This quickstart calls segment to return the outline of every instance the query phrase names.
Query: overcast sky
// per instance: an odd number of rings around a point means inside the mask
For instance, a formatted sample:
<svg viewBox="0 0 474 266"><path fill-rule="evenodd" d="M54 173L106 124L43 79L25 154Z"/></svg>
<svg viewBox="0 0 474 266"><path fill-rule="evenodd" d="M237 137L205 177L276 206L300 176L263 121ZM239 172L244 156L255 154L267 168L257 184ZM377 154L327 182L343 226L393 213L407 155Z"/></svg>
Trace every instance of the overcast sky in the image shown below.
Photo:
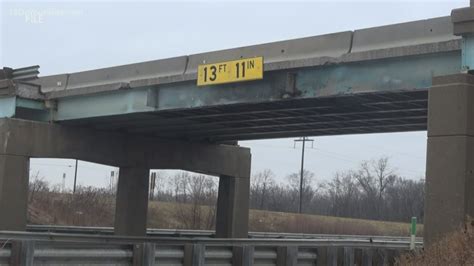
<svg viewBox="0 0 474 266"><path fill-rule="evenodd" d="M94 3L90 1L45 2L37 1L32 3L21 1L14 3L1 1L0 65L14 68L40 64L41 75L71 72L124 64L268 42L383 25L449 15L452 9L467 6L469 1L337 1L263 1L256 3L250 1L217 3L212 1L198 2L175 1L171 2L131 1ZM315 173L318 180L326 180L338 171L356 168L362 160L367 160L388 156L400 175L416 179L425 177L426 132L409 133L352 135L314 138L314 147L306 150L305 168ZM268 168L274 171L280 180L290 173L299 171L301 151L299 145L295 150L292 138L260 141L245 141L239 143L252 149L252 173ZM31 173L38 173L53 183L60 183L65 172L67 186L71 186L74 172L74 160L33 159L31 163ZM113 168L79 161L78 184L104 186Z"/></svg>

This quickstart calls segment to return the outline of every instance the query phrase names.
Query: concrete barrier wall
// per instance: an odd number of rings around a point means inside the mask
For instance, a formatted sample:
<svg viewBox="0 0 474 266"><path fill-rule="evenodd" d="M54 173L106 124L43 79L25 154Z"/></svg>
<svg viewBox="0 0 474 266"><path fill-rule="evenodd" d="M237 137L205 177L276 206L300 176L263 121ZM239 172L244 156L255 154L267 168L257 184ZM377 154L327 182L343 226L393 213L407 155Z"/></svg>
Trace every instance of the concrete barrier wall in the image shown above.
<svg viewBox="0 0 474 266"><path fill-rule="evenodd" d="M192 55L189 56L188 66L186 72L187 74L197 72L197 68L199 64L214 63L224 61L250 57L263 56L265 63L288 61L307 58L322 57L338 57L350 51L352 32L348 31L337 33L324 35L284 41L270 43L211 52Z"/></svg>
<svg viewBox="0 0 474 266"><path fill-rule="evenodd" d="M112 90L124 88L122 83L127 84L133 81L144 81L149 79L154 81L138 83L139 86L159 84L158 78L169 78L171 82L195 79L198 65L248 57L263 56L265 64L280 63L288 63L286 68L302 67L291 62L323 58L334 58L331 62L335 62L344 55L390 48L445 42L460 39L453 35L452 25L449 16L431 19L378 27L323 35L270 43L217 51L133 64L67 74L48 76L40 78L38 82L42 87L43 92L57 91L101 86L114 84L116 85L103 90ZM313 65L325 64L328 60L313 60ZM100 89L86 91L85 93L101 91ZM366 60L362 56L360 60ZM172 77L179 77L177 80ZM60 97L69 95L65 94Z"/></svg>
<svg viewBox="0 0 474 266"><path fill-rule="evenodd" d="M39 82L42 86L42 91L46 92L58 90L71 89L86 87L97 86L114 83L127 82L127 83L133 80L179 75L183 74L187 63L187 55L179 57L157 60L140 63L132 64L73 73L71 74L63 74L44 77L39 80Z"/></svg>
<svg viewBox="0 0 474 266"><path fill-rule="evenodd" d="M417 21L390 25L378 27L356 30L354 34L351 52L353 53L366 51L399 47L431 43L442 42L456 39L460 39L454 35L450 16L436 18Z"/></svg>

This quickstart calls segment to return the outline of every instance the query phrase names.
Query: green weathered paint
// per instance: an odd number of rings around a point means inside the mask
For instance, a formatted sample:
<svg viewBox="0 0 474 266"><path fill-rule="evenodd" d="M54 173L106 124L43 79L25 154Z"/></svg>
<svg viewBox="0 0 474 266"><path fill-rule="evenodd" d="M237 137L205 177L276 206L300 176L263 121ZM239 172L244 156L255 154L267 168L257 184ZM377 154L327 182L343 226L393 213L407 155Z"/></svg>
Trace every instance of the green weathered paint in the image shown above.
<svg viewBox="0 0 474 266"><path fill-rule="evenodd" d="M363 92L397 91L429 88L433 76L453 74L460 72L461 52L455 51L446 53L367 61L296 69L290 72L296 74L296 94L290 95L286 90L288 71L275 71L265 72L263 80L221 85L197 87L194 81L169 84L156 87L148 87L114 91L107 93L58 99L58 110L54 120L66 120L143 112L155 112L164 110L192 108L231 104L277 101L287 98L297 99L346 94L355 94Z"/></svg>
<svg viewBox="0 0 474 266"><path fill-rule="evenodd" d="M58 101L58 109L55 121L56 120L64 120L88 117L92 117L122 114L127 114L139 112L145 112L156 111L156 108L147 105L148 93L148 88L139 88L141 89L127 90L121 90L107 93L92 95L88 95L77 97L63 98Z"/></svg>
<svg viewBox="0 0 474 266"><path fill-rule="evenodd" d="M44 102L45 101L38 101L29 99L19 98L18 98L16 102L16 106L22 108L38 110L46 110L46 108Z"/></svg>
<svg viewBox="0 0 474 266"><path fill-rule="evenodd" d="M3 98L0 98L0 118L5 118L12 117L15 115L16 105L16 97L7 97Z"/></svg>
<svg viewBox="0 0 474 266"><path fill-rule="evenodd" d="M463 71L474 70L474 34L470 34L470 35L463 36L462 41L462 69Z"/></svg>

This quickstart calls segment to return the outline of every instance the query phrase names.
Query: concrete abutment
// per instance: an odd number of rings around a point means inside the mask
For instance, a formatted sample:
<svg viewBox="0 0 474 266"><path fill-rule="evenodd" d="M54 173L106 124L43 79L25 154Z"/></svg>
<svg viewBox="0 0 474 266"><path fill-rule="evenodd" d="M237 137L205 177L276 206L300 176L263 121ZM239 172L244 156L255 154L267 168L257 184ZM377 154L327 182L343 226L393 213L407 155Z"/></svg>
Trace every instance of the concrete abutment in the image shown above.
<svg viewBox="0 0 474 266"><path fill-rule="evenodd" d="M424 236L425 244L429 245L441 237L461 227L468 217L474 217L474 75L464 74L458 74L447 76L433 78L433 86L429 92L428 131L426 177L425 212L424 227Z"/></svg>

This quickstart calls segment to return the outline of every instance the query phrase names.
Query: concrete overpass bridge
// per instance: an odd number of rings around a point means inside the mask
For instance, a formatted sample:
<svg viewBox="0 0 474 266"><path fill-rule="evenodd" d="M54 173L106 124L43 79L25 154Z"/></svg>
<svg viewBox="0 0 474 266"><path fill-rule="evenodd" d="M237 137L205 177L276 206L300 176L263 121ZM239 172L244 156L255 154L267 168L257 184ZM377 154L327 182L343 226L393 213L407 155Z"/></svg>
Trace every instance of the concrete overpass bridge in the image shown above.
<svg viewBox="0 0 474 266"><path fill-rule="evenodd" d="M218 237L248 237L248 201L251 158L250 149L237 146L237 141L243 140L303 136L314 136L428 130L428 139L425 241L429 241L456 228L467 216L474 214L474 197L470 192L472 188L474 149L473 133L474 76L470 74L474 67L474 7L453 10L451 16L219 51L74 73L61 74L37 78L37 67L13 70L5 67L0 74L0 169L0 213L8 213L0 221L0 230L25 230L29 157L73 158L120 167L115 228L117 234L141 236L146 234L147 197L149 169L181 169L219 176L219 189L216 233ZM199 65L263 56L263 78L251 81L203 86L197 86Z"/></svg>

